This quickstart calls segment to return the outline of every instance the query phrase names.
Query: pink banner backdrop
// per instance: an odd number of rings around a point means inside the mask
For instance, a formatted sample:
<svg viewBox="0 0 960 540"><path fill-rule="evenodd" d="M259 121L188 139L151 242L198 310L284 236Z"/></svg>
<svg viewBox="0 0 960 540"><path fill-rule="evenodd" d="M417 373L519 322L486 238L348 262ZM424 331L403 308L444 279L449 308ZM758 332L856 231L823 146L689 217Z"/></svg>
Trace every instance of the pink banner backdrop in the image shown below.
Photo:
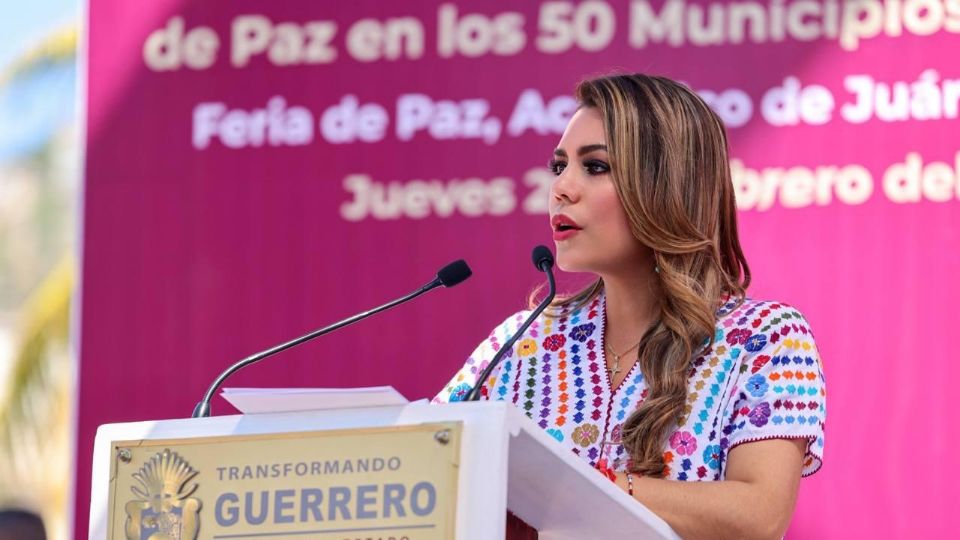
<svg viewBox="0 0 960 540"><path fill-rule="evenodd" d="M805 313L815 329L830 390L824 468L804 482L789 538L907 538L948 536L958 481L949 457L960 436L948 391L960 375L954 338L960 264L960 144L957 137L960 100L960 2L953 0L827 0L503 2L253 2L91 0L89 8L87 109L76 525L78 538L86 534L93 435L98 424L186 416L218 371L237 359L415 289L453 258L466 258L476 272L471 280L243 371L227 384L234 386L320 386L393 385L411 399L432 396L494 325L519 306L540 277L528 260L531 246L550 242L545 207L550 177L544 166L574 106L569 96L579 78L618 70L660 73L685 81L713 104L729 126L743 242L755 276L754 296L792 303ZM213 412L232 412L218 397Z"/></svg>

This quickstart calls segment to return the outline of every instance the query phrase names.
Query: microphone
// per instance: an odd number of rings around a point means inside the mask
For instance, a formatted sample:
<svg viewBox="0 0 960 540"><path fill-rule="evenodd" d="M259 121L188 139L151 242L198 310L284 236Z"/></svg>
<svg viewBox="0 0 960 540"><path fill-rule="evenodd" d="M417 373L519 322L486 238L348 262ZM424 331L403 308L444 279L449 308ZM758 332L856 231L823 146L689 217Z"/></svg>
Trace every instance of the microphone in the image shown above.
<svg viewBox="0 0 960 540"><path fill-rule="evenodd" d="M237 371L245 367L285 350L356 322L411 300L439 286L452 287L472 276L472 271L464 260L458 260L440 269L433 280L412 293L380 306L353 316L295 339L243 359L235 363L222 372L211 385L200 402L196 405L192 414L192 418L210 417L210 403L214 394L227 378Z"/></svg>
<svg viewBox="0 0 960 540"><path fill-rule="evenodd" d="M476 401L480 399L481 390L490 375L502 359L506 352L512 349L516 342L537 317L545 310L554 299L556 292L555 280L552 270L554 263L554 257L548 248L542 245L537 245L532 252L532 261L537 269L547 274L549 289L547 295L513 335L501 347L487 366L481 373L477 381L464 401Z"/></svg>
<svg viewBox="0 0 960 540"><path fill-rule="evenodd" d="M532 259L534 264L537 269L543 272L549 272L548 269L552 269L554 263L554 259L553 255L548 248L542 245L537 245L532 252Z"/></svg>

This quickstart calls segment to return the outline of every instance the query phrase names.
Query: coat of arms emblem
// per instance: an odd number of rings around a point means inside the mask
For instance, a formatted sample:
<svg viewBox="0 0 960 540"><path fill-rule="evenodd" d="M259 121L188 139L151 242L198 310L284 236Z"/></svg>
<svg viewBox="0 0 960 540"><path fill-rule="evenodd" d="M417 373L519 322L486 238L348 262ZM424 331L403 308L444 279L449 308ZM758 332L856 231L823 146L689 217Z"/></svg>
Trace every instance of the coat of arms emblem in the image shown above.
<svg viewBox="0 0 960 540"><path fill-rule="evenodd" d="M190 496L198 489L198 484L192 480L199 474L180 455L167 449L153 456L141 469L132 475L139 485L132 486L131 490L137 498L126 503L125 508L127 516L125 531L128 540L196 540L199 529L199 511L201 507L201 500Z"/></svg>

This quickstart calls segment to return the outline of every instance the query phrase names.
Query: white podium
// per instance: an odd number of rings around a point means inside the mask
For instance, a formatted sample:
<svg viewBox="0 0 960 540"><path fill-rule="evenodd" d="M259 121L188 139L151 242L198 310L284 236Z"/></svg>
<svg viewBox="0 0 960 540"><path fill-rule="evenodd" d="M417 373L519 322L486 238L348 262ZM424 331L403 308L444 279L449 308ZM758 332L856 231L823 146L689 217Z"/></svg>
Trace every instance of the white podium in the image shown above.
<svg viewBox="0 0 960 540"><path fill-rule="evenodd" d="M92 480L89 538L98 540L110 537L109 511L111 468L115 458L112 441L167 440L377 428L447 422L462 422L456 506L455 539L504 539L507 509L538 531L538 537L545 540L562 540L611 538L666 539L679 538L665 522L625 493L579 458L561 446L511 404L500 402L457 403L445 405L416 402L402 406L226 416L102 425L98 430L95 443ZM200 538L208 538L201 527Z"/></svg>

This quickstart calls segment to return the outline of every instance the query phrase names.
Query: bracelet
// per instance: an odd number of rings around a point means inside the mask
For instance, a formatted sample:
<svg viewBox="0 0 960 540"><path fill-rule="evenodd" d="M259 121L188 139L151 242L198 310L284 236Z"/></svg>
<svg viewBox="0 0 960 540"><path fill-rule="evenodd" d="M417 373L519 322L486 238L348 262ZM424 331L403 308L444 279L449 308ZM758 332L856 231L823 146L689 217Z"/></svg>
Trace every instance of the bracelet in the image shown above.
<svg viewBox="0 0 960 540"><path fill-rule="evenodd" d="M626 477L628 486L628 494L632 496L634 495L633 478L633 477L629 469L626 473Z"/></svg>

